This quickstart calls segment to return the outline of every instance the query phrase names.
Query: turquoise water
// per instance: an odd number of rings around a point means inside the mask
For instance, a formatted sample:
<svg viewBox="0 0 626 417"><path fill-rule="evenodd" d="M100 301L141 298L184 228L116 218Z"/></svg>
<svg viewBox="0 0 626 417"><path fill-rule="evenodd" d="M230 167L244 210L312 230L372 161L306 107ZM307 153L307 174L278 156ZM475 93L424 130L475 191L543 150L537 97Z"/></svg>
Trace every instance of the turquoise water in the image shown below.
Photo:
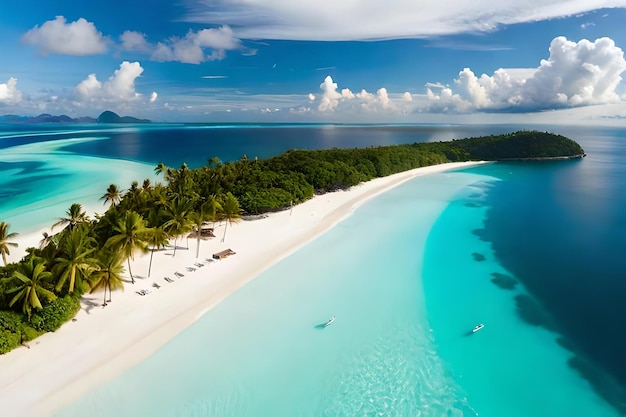
<svg viewBox="0 0 626 417"><path fill-rule="evenodd" d="M554 343L554 335L541 328L533 328L517 318L511 297L484 277L493 271L507 273L491 256L488 245L470 232L482 223L485 209L479 206L485 189L494 178L457 171L418 178L382 195L358 209L355 214L290 257L271 268L208 313L146 361L105 384L62 411L57 416L358 416L612 416L617 414L593 392L585 381L564 365L567 352ZM487 324L482 331L469 337L467 333L478 321ZM317 326L336 314L336 323L321 331ZM472 253L481 253L486 259L478 263Z"/></svg>
<svg viewBox="0 0 626 417"><path fill-rule="evenodd" d="M72 153L62 148L80 143L101 141L107 138L100 136L85 137L24 144L3 149L0 153L0 212L2 220L10 224L12 232L26 233L49 227L59 219L73 203L80 203L87 209L102 213L105 208L100 200L110 183L118 184L124 190L135 180L141 182L144 177L156 181L152 165L136 162L103 158Z"/></svg>
<svg viewBox="0 0 626 417"><path fill-rule="evenodd" d="M533 325L522 319L514 296L535 303L518 279L499 264L489 242L482 240L476 232L483 227L490 206L484 205L486 196L494 185L494 181L486 181L467 188L449 205L436 222L428 238L423 277L428 321L432 327L438 353L453 378L458 381L468 399L481 416L618 416L617 412L611 408L595 393L590 384L567 364L572 353L557 343L559 335L543 327ZM514 288L501 288L492 281L498 274L505 275L517 283ZM469 335L466 331L480 322L486 326L477 333Z"/></svg>

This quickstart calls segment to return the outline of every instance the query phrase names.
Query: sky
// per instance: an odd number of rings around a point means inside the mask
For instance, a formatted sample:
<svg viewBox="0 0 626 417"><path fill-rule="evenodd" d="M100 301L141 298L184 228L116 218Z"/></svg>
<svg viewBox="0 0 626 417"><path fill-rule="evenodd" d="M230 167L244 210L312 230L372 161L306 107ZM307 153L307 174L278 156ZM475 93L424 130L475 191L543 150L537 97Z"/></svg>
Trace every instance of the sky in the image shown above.
<svg viewBox="0 0 626 417"><path fill-rule="evenodd" d="M14 3L0 15L0 114L37 115L42 113L97 117L104 110L164 122L501 123L585 123L626 125L626 63L623 50L626 46L626 0L482 0L476 3L463 0L96 0L28 0Z"/></svg>

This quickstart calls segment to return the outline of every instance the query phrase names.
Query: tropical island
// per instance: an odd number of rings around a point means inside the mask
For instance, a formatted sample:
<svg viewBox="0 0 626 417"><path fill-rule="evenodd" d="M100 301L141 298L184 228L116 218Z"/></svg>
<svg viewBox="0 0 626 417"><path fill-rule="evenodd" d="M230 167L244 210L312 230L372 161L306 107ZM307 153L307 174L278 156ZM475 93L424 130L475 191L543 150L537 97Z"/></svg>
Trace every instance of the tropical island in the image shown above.
<svg viewBox="0 0 626 417"><path fill-rule="evenodd" d="M223 222L222 241L226 238L228 227L243 217L288 210L318 195L348 189L376 178L385 177L422 167L429 167L453 162L542 159L581 158L585 151L575 142L562 136L544 132L524 131L504 135L480 137L443 142L422 143L357 149L291 150L277 156L262 160L243 157L236 161L224 162L212 157L203 168L191 169L184 163L177 169L159 163L154 171L163 176L163 183L135 182L124 192L115 184L110 185L100 199L109 207L103 214L90 218L80 204L74 203L52 228L56 232L45 235L37 247L29 247L21 261L7 264L6 255L17 246L14 241L17 236L6 222L0 222L0 251L5 265L0 268L0 353L5 353L48 332L53 332L74 317L81 307L81 298L86 294L102 292L102 307L111 301L111 293L135 282L131 263L137 253L149 253L148 277L154 253L174 244L172 257L176 256L177 241L183 237L192 237L197 243L195 254L197 258L201 242L212 235L217 222Z"/></svg>

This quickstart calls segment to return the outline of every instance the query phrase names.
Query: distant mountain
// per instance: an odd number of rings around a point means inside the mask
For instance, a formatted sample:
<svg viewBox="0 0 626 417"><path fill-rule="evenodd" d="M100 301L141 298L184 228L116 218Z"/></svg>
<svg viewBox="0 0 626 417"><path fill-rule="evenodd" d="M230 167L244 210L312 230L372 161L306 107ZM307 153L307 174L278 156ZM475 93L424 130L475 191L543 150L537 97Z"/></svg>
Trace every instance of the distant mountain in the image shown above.
<svg viewBox="0 0 626 417"><path fill-rule="evenodd" d="M62 124L81 123L95 123L95 119L90 117L86 117L72 118L66 115L61 115L57 116L48 114L42 114L30 118L23 123L30 124L53 124L58 123Z"/></svg>
<svg viewBox="0 0 626 417"><path fill-rule="evenodd" d="M9 124L83 124L106 123L123 123L121 124L151 123L151 121L146 119L140 119L129 116L125 116L121 117L112 111L105 111L96 119L87 116L75 118L65 115L53 115L45 113L37 116L2 115L0 115L0 123Z"/></svg>
<svg viewBox="0 0 626 417"><path fill-rule="evenodd" d="M132 124L139 123L151 123L151 121L146 119L139 119L134 117L128 116L121 116L111 111L103 111L97 119L97 123L134 123Z"/></svg>
<svg viewBox="0 0 626 417"><path fill-rule="evenodd" d="M95 118L87 117L72 118L66 115L55 116L48 114L42 114L33 117L29 116L7 115L0 116L0 123L15 124L87 124L96 122Z"/></svg>

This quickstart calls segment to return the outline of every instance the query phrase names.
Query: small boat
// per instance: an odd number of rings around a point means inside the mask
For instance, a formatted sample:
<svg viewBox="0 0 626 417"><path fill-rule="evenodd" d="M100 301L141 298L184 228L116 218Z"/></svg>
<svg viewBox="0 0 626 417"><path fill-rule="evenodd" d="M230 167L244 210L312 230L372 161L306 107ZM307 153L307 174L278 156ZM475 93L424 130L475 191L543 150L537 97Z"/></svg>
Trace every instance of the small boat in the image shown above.
<svg viewBox="0 0 626 417"><path fill-rule="evenodd" d="M484 323L483 325L482 323L477 325L472 329L472 333L476 333L477 332L483 328L484 328Z"/></svg>
<svg viewBox="0 0 626 417"><path fill-rule="evenodd" d="M335 316L332 316L324 325L324 327L327 327L331 325L335 320Z"/></svg>

